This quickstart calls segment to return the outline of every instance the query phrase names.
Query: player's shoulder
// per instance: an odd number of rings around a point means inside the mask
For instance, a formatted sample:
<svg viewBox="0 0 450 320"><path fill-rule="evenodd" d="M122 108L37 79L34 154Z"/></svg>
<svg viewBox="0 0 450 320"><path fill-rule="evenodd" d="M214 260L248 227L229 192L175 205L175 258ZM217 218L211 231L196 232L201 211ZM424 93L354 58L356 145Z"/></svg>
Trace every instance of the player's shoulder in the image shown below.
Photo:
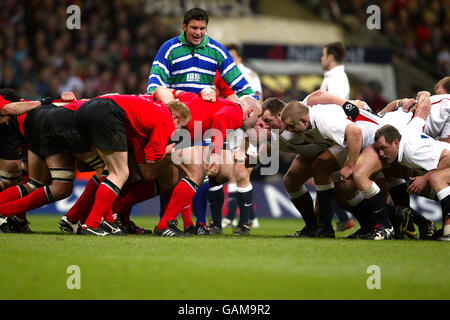
<svg viewBox="0 0 450 320"><path fill-rule="evenodd" d="M226 50L225 46L221 44L221 43L210 37L208 37L208 42L209 40L208 44L214 46L215 46L221 49L225 49Z"/></svg>
<svg viewBox="0 0 450 320"><path fill-rule="evenodd" d="M430 102L431 100L432 105L437 104L446 104L450 105L450 94L443 94L439 95L432 95L430 98Z"/></svg>
<svg viewBox="0 0 450 320"><path fill-rule="evenodd" d="M181 47L183 44L179 39L179 37L177 36L175 37L174 37L165 41L161 46L159 50L159 54L160 53L166 54L169 50L172 50L177 47Z"/></svg>

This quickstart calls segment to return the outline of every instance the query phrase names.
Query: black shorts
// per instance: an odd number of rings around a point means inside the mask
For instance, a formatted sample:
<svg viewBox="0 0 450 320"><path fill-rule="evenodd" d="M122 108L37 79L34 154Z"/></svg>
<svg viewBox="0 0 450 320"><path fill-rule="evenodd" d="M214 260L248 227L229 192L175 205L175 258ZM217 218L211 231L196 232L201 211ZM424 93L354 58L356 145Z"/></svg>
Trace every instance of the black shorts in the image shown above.
<svg viewBox="0 0 450 320"><path fill-rule="evenodd" d="M105 98L95 98L81 105L77 111L75 117L76 125L82 137L88 145L101 149L124 152L128 150L125 122L125 111L116 104L113 100Z"/></svg>
<svg viewBox="0 0 450 320"><path fill-rule="evenodd" d="M48 110L42 120L41 126L39 156L47 156L62 153L68 154L79 153L83 153L91 151L91 147L83 141L77 129L75 121L75 111L67 109L63 107L59 107Z"/></svg>
<svg viewBox="0 0 450 320"><path fill-rule="evenodd" d="M21 134L17 120L13 117L8 123L4 123L0 125L0 158L7 160L18 160L22 159L23 153L23 147L26 143L25 137Z"/></svg>
<svg viewBox="0 0 450 320"><path fill-rule="evenodd" d="M41 127L45 116L47 111L60 107L50 104L46 105L42 105L28 112L23 125L25 135L29 142L30 143L29 148L34 154L40 155L41 131Z"/></svg>

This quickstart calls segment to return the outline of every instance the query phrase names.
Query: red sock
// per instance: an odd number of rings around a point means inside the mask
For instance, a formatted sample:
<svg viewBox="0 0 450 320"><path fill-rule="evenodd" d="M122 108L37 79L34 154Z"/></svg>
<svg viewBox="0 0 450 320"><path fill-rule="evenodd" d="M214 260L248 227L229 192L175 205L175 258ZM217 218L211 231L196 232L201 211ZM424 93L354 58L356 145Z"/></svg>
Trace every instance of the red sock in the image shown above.
<svg viewBox="0 0 450 320"><path fill-rule="evenodd" d="M70 222L74 223L78 221L84 222L92 208L94 204L95 198L95 194L99 185L99 179L94 175L88 182L83 192L79 198L76 202L66 214L66 216Z"/></svg>
<svg viewBox="0 0 450 320"><path fill-rule="evenodd" d="M192 200L191 203L186 206L181 210L181 214L183 222L184 230L186 230L186 228L194 224L192 220L191 216Z"/></svg>
<svg viewBox="0 0 450 320"><path fill-rule="evenodd" d="M15 200L19 199L23 197L27 194L26 188L20 185L16 185L8 188L0 192L0 204L2 204Z"/></svg>
<svg viewBox="0 0 450 320"><path fill-rule="evenodd" d="M98 228L101 222L102 218L106 217L112 209L112 205L117 196L120 192L120 189L113 183L106 178L99 186L95 195L95 201L92 209L85 223L89 228L94 229Z"/></svg>
<svg viewBox="0 0 450 320"><path fill-rule="evenodd" d="M120 214L122 221L125 226L128 226L130 221L129 217L133 206L138 203L145 201L154 197L158 194L154 183L152 182L141 181L133 184L122 190L120 195L114 202L112 209L112 212Z"/></svg>
<svg viewBox="0 0 450 320"><path fill-rule="evenodd" d="M164 212L163 216L160 221L157 227L160 230L164 229L168 227L167 222L173 220L177 217L179 212L186 206L190 204L198 188L196 184L189 179L183 178L175 187L170 198L167 208Z"/></svg>
<svg viewBox="0 0 450 320"><path fill-rule="evenodd" d="M9 217L15 215L21 218L25 218L25 211L32 210L47 204L50 203L47 194L50 191L47 186L37 189L28 195L22 198L0 205L0 214ZM48 190L46 193L46 188Z"/></svg>

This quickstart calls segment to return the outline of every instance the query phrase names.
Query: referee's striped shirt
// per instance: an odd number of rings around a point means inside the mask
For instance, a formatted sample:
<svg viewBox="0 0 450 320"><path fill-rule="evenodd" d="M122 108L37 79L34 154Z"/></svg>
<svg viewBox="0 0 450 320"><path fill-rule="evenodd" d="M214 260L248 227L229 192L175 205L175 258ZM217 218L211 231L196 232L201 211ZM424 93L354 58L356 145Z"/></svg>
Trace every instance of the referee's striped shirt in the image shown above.
<svg viewBox="0 0 450 320"><path fill-rule="evenodd" d="M166 41L159 50L154 60L148 82L147 91L151 93L159 86L190 92L198 93L206 87L210 87L213 85L216 72L217 69L223 79L239 97L243 95L255 95L253 90L234 62L227 49L221 44L205 35L201 43L194 47L187 42L184 33L179 36Z"/></svg>

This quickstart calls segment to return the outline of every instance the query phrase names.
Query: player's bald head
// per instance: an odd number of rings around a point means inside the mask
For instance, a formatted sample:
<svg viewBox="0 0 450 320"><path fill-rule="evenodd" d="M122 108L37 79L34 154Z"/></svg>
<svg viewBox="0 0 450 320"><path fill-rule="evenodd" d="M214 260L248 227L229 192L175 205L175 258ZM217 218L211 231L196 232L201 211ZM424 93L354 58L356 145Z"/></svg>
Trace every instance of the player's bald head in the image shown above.
<svg viewBox="0 0 450 320"><path fill-rule="evenodd" d="M253 97L249 95L246 95L239 98L239 103L240 103L243 110L244 115L243 126L244 129L248 129L252 127L256 124L257 119L261 116L262 110L261 105L259 101Z"/></svg>

